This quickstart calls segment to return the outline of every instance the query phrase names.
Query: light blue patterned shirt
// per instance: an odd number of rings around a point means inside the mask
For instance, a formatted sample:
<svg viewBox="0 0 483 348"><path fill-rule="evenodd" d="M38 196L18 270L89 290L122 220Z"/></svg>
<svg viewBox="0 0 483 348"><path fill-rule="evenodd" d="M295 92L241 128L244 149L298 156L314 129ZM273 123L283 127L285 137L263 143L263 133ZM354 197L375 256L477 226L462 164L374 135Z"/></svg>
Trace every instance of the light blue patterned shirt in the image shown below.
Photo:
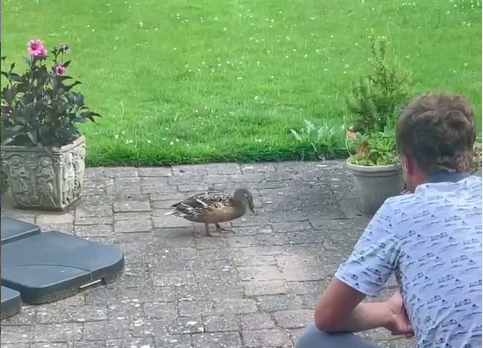
<svg viewBox="0 0 483 348"><path fill-rule="evenodd" d="M399 284L407 312L414 329L419 348L482 348L482 178L472 176L455 183L447 182L425 184L418 186L414 194L404 195L388 199L375 215L356 245L352 254L347 261L340 266L336 274L337 278L357 290L369 296L376 296L393 272Z"/></svg>

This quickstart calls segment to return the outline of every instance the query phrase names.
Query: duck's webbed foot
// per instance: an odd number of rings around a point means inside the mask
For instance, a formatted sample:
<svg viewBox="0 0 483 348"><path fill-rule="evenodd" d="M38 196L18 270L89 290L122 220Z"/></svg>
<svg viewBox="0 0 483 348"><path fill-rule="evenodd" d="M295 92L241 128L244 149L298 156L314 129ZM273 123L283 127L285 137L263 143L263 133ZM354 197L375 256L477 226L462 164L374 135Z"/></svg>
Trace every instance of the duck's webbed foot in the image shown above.
<svg viewBox="0 0 483 348"><path fill-rule="evenodd" d="M221 233L221 232L236 233L232 230L234 229L229 229L221 227L222 226L218 223L215 224L217 231Z"/></svg>

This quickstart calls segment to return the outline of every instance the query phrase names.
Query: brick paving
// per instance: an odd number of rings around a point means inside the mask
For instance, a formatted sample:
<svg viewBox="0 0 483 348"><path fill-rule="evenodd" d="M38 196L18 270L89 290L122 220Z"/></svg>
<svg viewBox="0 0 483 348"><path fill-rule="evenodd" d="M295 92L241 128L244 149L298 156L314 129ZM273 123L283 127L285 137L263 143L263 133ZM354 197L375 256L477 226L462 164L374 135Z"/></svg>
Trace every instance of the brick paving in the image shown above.
<svg viewBox="0 0 483 348"><path fill-rule="evenodd" d="M357 213L350 177L344 170L341 162L323 162L246 164L217 164L163 168L91 168L86 172L83 202L72 213L58 214L19 211L3 207L3 214L36 223L45 229L58 229L84 238L118 246L126 253L126 269L124 275L113 284L88 290L74 297L50 304L38 306L24 306L21 314L1 322L1 348L100 348L104 347L135 348L291 348L302 329L312 318L315 302L339 264L351 250L369 219ZM255 196L258 215L247 214L231 224L234 232L218 237L193 237L193 229L204 229L204 225L195 225L174 216L163 216L169 205L192 194L206 190L210 187L230 192L239 187L249 188ZM407 340L393 338L382 329L367 334L389 347L411 347ZM395 284L391 279L383 296L388 296Z"/></svg>

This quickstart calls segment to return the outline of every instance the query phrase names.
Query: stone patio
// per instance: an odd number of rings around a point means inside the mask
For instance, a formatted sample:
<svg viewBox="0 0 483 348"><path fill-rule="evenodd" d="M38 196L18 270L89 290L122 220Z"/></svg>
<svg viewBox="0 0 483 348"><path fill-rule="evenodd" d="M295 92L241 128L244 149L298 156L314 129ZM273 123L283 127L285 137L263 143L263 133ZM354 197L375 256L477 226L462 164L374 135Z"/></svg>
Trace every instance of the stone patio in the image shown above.
<svg viewBox="0 0 483 348"><path fill-rule="evenodd" d="M163 168L93 168L87 170L83 201L73 213L51 214L13 210L3 207L3 214L36 223L45 229L57 229L93 240L116 245L126 252L126 273L113 284L88 290L74 297L52 304L31 307L25 306L20 314L1 323L1 348L100 348L104 347L141 348L262 348L290 348L303 328L312 318L315 302L339 264L350 252L370 218L358 215L350 178L340 162L296 162L237 165L233 164L217 164ZM248 214L231 224L235 233L227 233L220 237L193 238L193 228L204 230L204 225L194 226L185 220L164 214L171 203L209 188L231 191L239 187L248 187L255 196L258 215ZM389 347L411 347L406 339L395 339L381 329L368 334ZM392 280L387 288L395 287Z"/></svg>

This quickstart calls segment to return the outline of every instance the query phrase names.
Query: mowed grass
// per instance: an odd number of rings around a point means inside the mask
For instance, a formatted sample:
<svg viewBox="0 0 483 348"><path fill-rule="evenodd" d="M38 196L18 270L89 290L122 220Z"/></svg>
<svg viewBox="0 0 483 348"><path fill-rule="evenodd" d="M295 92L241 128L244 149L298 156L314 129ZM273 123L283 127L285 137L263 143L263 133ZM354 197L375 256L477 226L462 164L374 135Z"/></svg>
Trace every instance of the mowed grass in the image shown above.
<svg viewBox="0 0 483 348"><path fill-rule="evenodd" d="M200 0L196 2L184 0L69 1L65 0L4 0L2 4L2 54L15 61L25 54L25 43L32 38L41 38L50 47L61 42L70 44L72 64L68 73L81 80L88 105L104 116L97 123L81 125L88 139L88 165L144 165L222 161L275 160L311 157L311 144L296 142L289 129L301 129L306 118L318 126L325 125L329 133L322 143L328 150L344 149L346 124L345 97L353 84L368 68L371 30L388 37L392 56L397 56L402 65L413 73L415 92L438 89L466 94L474 103L481 128L481 0L417 0L411 1L341 0L245 1L227 0Z"/></svg>

